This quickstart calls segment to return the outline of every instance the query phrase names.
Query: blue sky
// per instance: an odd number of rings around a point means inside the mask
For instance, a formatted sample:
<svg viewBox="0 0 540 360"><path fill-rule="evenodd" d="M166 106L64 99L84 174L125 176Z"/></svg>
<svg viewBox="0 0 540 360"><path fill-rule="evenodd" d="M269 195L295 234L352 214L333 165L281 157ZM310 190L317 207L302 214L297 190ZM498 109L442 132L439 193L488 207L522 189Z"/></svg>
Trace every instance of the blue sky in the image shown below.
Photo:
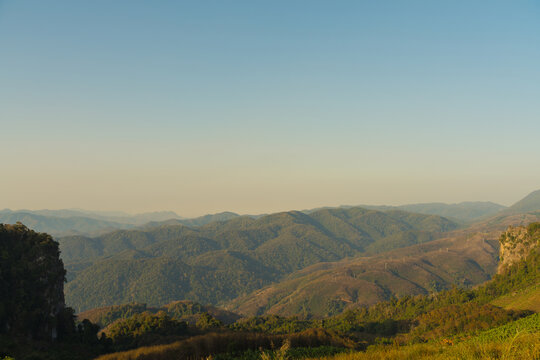
<svg viewBox="0 0 540 360"><path fill-rule="evenodd" d="M53 208L74 207L135 212L171 209L187 216L226 210L255 213L343 204L394 204L435 201L493 200L507 205L540 186L540 65L540 4L536 1L216 1L0 1L0 149L6 176L0 182L0 208Z"/></svg>

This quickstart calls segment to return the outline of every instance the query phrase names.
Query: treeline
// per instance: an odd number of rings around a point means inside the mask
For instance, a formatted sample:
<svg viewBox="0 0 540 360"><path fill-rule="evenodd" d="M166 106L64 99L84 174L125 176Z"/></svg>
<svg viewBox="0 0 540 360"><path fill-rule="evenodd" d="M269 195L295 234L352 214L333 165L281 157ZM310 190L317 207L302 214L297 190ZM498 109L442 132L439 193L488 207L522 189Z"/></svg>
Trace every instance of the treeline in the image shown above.
<svg viewBox="0 0 540 360"><path fill-rule="evenodd" d="M79 320L87 319L103 328L120 319L126 319L134 315L146 312L153 314L157 314L163 312L176 320L180 320L192 324L198 322L201 315L207 313L221 322L228 324L234 323L236 320L240 319L240 315L208 305L203 305L196 302L183 300L185 301L176 301L160 307L148 307L147 304L134 303L117 305L89 310L77 315Z"/></svg>

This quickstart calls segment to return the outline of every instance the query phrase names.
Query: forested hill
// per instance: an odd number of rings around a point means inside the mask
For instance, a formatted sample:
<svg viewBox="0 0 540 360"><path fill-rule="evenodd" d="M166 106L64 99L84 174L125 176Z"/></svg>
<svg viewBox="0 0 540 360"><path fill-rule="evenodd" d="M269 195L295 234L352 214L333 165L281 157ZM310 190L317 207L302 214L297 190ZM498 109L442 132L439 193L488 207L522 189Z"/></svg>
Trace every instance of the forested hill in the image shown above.
<svg viewBox="0 0 540 360"><path fill-rule="evenodd" d="M292 272L320 262L332 261L363 254L372 254L394 248L430 241L439 237L443 232L456 229L458 225L454 222L439 216L417 214L394 210L385 212L358 208L344 209L326 209L307 214L296 211L273 214L256 219L249 217L236 217L228 221L211 223L197 228L180 225L166 225L138 230L117 231L97 238L77 237L59 238L63 258L67 265L69 282L66 287L66 301L78 311L97 307L136 301L156 306L183 299L215 304L235 298L275 281Z"/></svg>
<svg viewBox="0 0 540 360"><path fill-rule="evenodd" d="M344 310L373 304L388 299L392 296L418 295L448 289L455 285L466 287L484 282L496 273L527 256L533 248L537 248L540 234L538 222L526 228L510 226L501 236L500 224L493 226L488 223L453 232L444 238L413 246L386 252L376 256L347 259L337 262L314 265L292 274L286 279L236 299L227 305L229 310L245 315L276 314L289 316L306 314L320 316L326 316L338 313ZM509 216L501 223L515 224L516 218Z"/></svg>
<svg viewBox="0 0 540 360"><path fill-rule="evenodd" d="M533 223L526 227L508 229L503 235L496 231L502 246L508 245L508 250L519 252L526 247L527 252L507 263L500 272L489 281L472 289L453 288L449 290L417 296L404 295L369 306L350 308L338 315L324 318L301 319L298 312L289 317L270 315L242 318L231 324L200 322L200 329L207 329L203 335L188 338L184 335L175 335L176 329L167 325L167 313L174 321L195 310L183 302L176 312L164 309L160 316L142 312L146 308L132 304L99 310L99 318L109 322L117 319L104 331L117 349L128 350L98 357L103 360L144 359L159 360L188 357L230 359L283 359L287 358L358 359L461 359L537 359L540 354L540 318L538 312L539 257L540 223ZM202 319L213 320L207 313ZM480 244L489 245L480 237Z"/></svg>

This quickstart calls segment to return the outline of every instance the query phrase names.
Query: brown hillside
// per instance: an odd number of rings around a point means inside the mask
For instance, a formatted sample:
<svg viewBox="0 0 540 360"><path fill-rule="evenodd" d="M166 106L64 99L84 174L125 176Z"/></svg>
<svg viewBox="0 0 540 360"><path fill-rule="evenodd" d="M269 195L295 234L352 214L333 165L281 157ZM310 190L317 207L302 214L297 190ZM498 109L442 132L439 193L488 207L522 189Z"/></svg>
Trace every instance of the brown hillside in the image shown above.
<svg viewBox="0 0 540 360"><path fill-rule="evenodd" d="M287 315L324 316L334 314L348 308L373 304L391 297L409 294L423 294L448 288L453 285L470 286L487 281L496 271L498 262L500 227L505 226L507 222L515 223L516 218L498 219L496 224L486 224L476 225L468 229L451 232L449 237L426 243L396 250L375 256L348 259L337 262L317 264L292 274L285 281L269 286L231 302L226 308L244 315L271 314Z"/></svg>

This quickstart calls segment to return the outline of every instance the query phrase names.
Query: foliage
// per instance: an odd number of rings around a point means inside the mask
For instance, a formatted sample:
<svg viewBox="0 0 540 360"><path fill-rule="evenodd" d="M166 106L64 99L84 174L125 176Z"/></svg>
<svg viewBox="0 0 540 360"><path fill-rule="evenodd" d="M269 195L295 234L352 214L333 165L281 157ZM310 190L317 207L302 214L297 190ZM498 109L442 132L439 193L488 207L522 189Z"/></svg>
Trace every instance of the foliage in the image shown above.
<svg viewBox="0 0 540 360"><path fill-rule="evenodd" d="M462 333L469 333L480 330L485 330L514 320L527 314L526 312L521 312L507 311L489 304L481 305L475 302L468 302L468 303L440 308L421 315L416 318L414 327L408 337L413 338L418 337L424 340L438 338L444 336L450 336Z"/></svg>
<svg viewBox="0 0 540 360"><path fill-rule="evenodd" d="M536 359L540 358L540 333L519 335L501 342L493 341L487 343L479 344L472 341L459 343L454 345L450 342L415 344L404 346L397 346L379 345L370 347L367 351L363 352L345 353L327 357L317 357L317 359L326 360L404 360L402 359L449 360L459 359L466 360L499 360L501 359L510 360Z"/></svg>
<svg viewBox="0 0 540 360"><path fill-rule="evenodd" d="M223 323L215 318L209 314L205 312L202 312L199 316L197 321L196 324L197 327L203 330L219 328L223 326Z"/></svg>
<svg viewBox="0 0 540 360"><path fill-rule="evenodd" d="M478 343L489 342L501 342L514 337L520 334L533 333L540 333L540 314L536 313L531 315L503 325L498 327L492 328L480 333L471 340Z"/></svg>
<svg viewBox="0 0 540 360"><path fill-rule="evenodd" d="M60 327L67 330L74 323L72 318L62 316L64 306L63 285L65 274L63 264L59 257L58 244L49 235L35 232L19 223L15 225L0 225L0 293L9 295L0 297L0 333L6 333L16 336L27 336L33 339L51 340L57 332L60 323ZM60 336L66 335L61 332Z"/></svg>
<svg viewBox="0 0 540 360"><path fill-rule="evenodd" d="M132 304L114 305L110 307L94 309L78 315L78 319L82 320L87 319L98 325L102 327L106 327L113 322L119 319L126 319L134 315L147 311L147 307L146 304L130 303Z"/></svg>
<svg viewBox="0 0 540 360"><path fill-rule="evenodd" d="M0 293L9 295L0 298L0 356L11 355L18 359L71 360L77 359L86 360L106 350L106 341L98 340L96 334L100 328L87 320L75 327L74 310L64 305L63 288L65 272L59 253L58 244L49 235L35 232L18 223L14 225L0 225Z"/></svg>
<svg viewBox="0 0 540 360"><path fill-rule="evenodd" d="M329 356L350 351L346 348L330 346L319 346L315 347L303 347L289 348L286 352L286 359L302 359L312 357L318 357ZM268 354L270 358L277 358L276 350L269 349L264 351L259 349L260 350L249 350L241 352L237 352L218 354L212 356L212 360L261 360L261 356L263 353Z"/></svg>
<svg viewBox="0 0 540 360"><path fill-rule="evenodd" d="M457 224L442 217L394 211L386 212L356 208L344 209L326 209L306 214L294 211L269 215L256 219L239 216L224 222L213 222L200 227L192 228L182 225L165 225L134 230L120 230L94 238L80 237L59 238L63 255L73 273L66 287L66 301L78 311L121 303L143 302L153 306L159 306L178 299L188 299L199 302L216 304L250 292L273 282L292 272L323 261L336 261L348 256L362 254L368 249L378 251L433 240L442 232L456 228Z"/></svg>
<svg viewBox="0 0 540 360"><path fill-rule="evenodd" d="M272 334L289 334L303 331L309 328L314 328L314 321L301 320L296 317L287 318L274 315L265 316L253 317L239 320L230 326L231 329L238 331L243 331L258 332Z"/></svg>
<svg viewBox="0 0 540 360"><path fill-rule="evenodd" d="M116 321L105 329L105 333L112 341L116 348L123 349L131 348L151 343L159 342L160 338L172 336L184 335L188 333L188 327L186 323L181 321L175 320L169 317L164 311L157 314L153 314L145 312L143 313L134 315L129 318Z"/></svg>
<svg viewBox="0 0 540 360"><path fill-rule="evenodd" d="M201 313L208 313L218 321L229 324L240 318L240 316L231 312L221 309L191 301L176 301L158 308L149 307L145 304L141 304L135 303L119 305L94 309L81 313L77 316L79 320L87 319L103 327L106 327L115 321L121 319L126 319L136 314L147 312L155 314L160 312L164 312L172 318L178 320L184 321L191 324L195 325Z"/></svg>

